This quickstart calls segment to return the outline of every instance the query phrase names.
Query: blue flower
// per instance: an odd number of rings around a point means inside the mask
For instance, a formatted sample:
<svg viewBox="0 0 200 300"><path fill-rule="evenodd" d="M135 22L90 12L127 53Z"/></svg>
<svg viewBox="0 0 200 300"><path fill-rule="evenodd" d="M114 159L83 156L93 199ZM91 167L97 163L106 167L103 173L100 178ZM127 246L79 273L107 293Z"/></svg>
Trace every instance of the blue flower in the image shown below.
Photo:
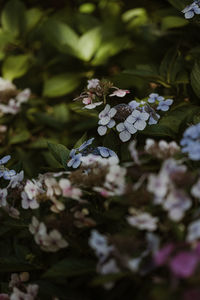
<svg viewBox="0 0 200 300"><path fill-rule="evenodd" d="M68 167L77 168L79 167L81 163L81 160L82 154L80 153L76 154L75 153L72 157L71 155L71 158L69 162L67 164ZM76 149L71 149L74 150Z"/></svg>
<svg viewBox="0 0 200 300"><path fill-rule="evenodd" d="M157 108L155 109L163 111L168 111L169 110L169 106L172 105L173 101L172 99L168 99L164 100L160 101L160 102Z"/></svg>
<svg viewBox="0 0 200 300"><path fill-rule="evenodd" d="M198 125L193 125L186 129L183 135L183 137L180 143L183 148L182 147L182 152L184 153L188 153L188 155L191 160L196 160L194 161L200 160L200 123L196 124Z"/></svg>
<svg viewBox="0 0 200 300"><path fill-rule="evenodd" d="M89 140L84 142L77 150L80 151L84 150L86 148L90 145L91 145L94 139L95 138L93 138L89 139Z"/></svg>
<svg viewBox="0 0 200 300"><path fill-rule="evenodd" d="M158 96L160 95L156 93L152 93L149 95L148 102L151 103L155 103L156 101L160 101L164 100L164 97L160 96Z"/></svg>
<svg viewBox="0 0 200 300"><path fill-rule="evenodd" d="M4 164L8 162L10 160L11 156L10 155L6 155L8 156L4 156L1 160L0 158L0 177L2 177L6 180L9 180L17 173L13 170L9 170L3 166L5 165Z"/></svg>
<svg viewBox="0 0 200 300"><path fill-rule="evenodd" d="M147 112L149 115L148 125L152 125L157 124L160 118L160 115L156 113L154 109L147 103L143 108L143 111Z"/></svg>
<svg viewBox="0 0 200 300"><path fill-rule="evenodd" d="M140 104L135 100L133 100L127 104L133 109L137 108Z"/></svg>
<svg viewBox="0 0 200 300"><path fill-rule="evenodd" d="M99 152L100 155L105 158L110 157L117 157L117 154L113 151L108 148L101 146L100 146L96 148Z"/></svg>
<svg viewBox="0 0 200 300"><path fill-rule="evenodd" d="M195 1L190 5L186 6L182 11L183 14L184 12L184 16L186 19L190 19L193 18L195 14L200 14L200 6L199 8L200 1Z"/></svg>

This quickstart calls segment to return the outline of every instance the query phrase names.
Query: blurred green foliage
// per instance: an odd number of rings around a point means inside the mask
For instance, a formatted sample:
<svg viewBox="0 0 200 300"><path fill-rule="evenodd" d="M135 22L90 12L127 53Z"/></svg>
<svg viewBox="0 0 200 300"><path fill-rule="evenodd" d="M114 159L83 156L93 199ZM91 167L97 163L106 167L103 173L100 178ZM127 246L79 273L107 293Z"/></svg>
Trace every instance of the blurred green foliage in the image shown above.
<svg viewBox="0 0 200 300"><path fill-rule="evenodd" d="M130 89L132 93L129 99L145 97L154 90L155 84L160 93L174 97L177 107L189 94L194 105L199 102L200 92L199 87L200 67L199 62L200 52L199 22L197 16L190 22L185 20L181 11L189 1L175 0L151 0L122 1L118 0L82 1L65 1L10 0L1 2L0 53L1 76L14 82L19 89L29 87L32 91L32 96L28 103L23 105L23 110L14 117L9 115L1 117L0 124L8 125L8 131L1 144L0 155L11 153L15 161L22 161L27 176L33 176L43 169L38 166L51 167L56 167L56 162L48 150L47 142L60 143L70 148L85 131L90 137L96 135L96 115L82 110L80 105L72 101L80 92L89 79L106 77L122 88ZM161 130L161 136L167 134Z"/></svg>

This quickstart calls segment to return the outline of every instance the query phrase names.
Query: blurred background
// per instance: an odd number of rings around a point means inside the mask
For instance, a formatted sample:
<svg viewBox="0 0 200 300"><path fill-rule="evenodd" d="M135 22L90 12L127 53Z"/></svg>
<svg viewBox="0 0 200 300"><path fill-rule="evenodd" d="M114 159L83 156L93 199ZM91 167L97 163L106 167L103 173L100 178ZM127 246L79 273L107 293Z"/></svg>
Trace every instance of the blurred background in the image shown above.
<svg viewBox="0 0 200 300"><path fill-rule="evenodd" d="M71 148L86 131L89 138L96 135L97 113L83 110L81 103L74 103L73 99L78 96L87 84L87 80L93 78L105 78L110 80L118 87L127 89L131 91L126 101L146 97L154 90L177 98L180 102L188 93L189 74L192 63L199 54L200 50L198 46L200 39L198 30L194 29L198 24L189 23L183 16L181 11L189 1L178 0L148 0L120 1L116 0L82 1L50 0L46 1L30 0L10 0L0 2L1 16L0 39L0 54L1 76L14 82L19 89L30 88L32 92L31 98L23 107L20 113L16 115L4 115L0 117L0 125L7 125L7 131L0 137L1 143L0 152L1 156L11 153L15 162L20 161L27 175L32 177L42 170L39 166L56 167L56 163L47 148L47 141L59 143ZM113 104L117 104L117 100L112 100Z"/></svg>

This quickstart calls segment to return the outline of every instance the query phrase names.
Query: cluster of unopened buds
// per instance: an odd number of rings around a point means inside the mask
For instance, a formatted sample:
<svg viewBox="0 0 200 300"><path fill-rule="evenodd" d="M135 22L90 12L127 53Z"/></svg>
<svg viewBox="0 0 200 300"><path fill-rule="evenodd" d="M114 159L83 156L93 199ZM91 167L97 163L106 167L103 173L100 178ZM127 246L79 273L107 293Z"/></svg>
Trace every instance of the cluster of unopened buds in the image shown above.
<svg viewBox="0 0 200 300"><path fill-rule="evenodd" d="M27 102L31 95L31 91L28 88L22 91L18 91L16 87L11 81L7 80L4 79L0 77L0 113L1 115L8 114L17 114L20 110L22 104L26 102Z"/></svg>

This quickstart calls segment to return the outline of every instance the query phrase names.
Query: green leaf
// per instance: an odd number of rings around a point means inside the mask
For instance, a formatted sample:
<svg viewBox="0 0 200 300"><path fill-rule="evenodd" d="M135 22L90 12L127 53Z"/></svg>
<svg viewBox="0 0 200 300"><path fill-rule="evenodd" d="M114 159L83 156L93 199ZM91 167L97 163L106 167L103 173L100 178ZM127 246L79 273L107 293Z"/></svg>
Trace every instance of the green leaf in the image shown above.
<svg viewBox="0 0 200 300"><path fill-rule="evenodd" d="M2 26L5 31L9 31L13 36L18 37L20 33L21 33L24 26L25 20L25 8L24 3L18 0L12 0L7 2L2 12L1 18L1 22Z"/></svg>
<svg viewBox="0 0 200 300"><path fill-rule="evenodd" d="M200 108L199 106L191 105L181 105L181 106L174 109L174 110L170 111L164 116L161 119L158 124L149 126L142 131L142 134L145 134L155 136L160 136L160 137L164 136L168 136L172 138L177 138L177 135L179 132L182 124L186 124L192 120L194 116L198 114L200 112Z"/></svg>
<svg viewBox="0 0 200 300"><path fill-rule="evenodd" d="M59 144L55 144L51 143L48 142L48 147L51 153L58 162L66 168L67 168L67 161L69 160L69 156L70 150L63 145Z"/></svg>
<svg viewBox="0 0 200 300"><path fill-rule="evenodd" d="M179 10L183 10L188 4L191 4L186 0L168 0L169 3Z"/></svg>
<svg viewBox="0 0 200 300"><path fill-rule="evenodd" d="M81 137L76 143L73 147L75 149L80 147L84 142L85 140L86 142L87 134L88 133L84 133Z"/></svg>
<svg viewBox="0 0 200 300"><path fill-rule="evenodd" d="M31 56L27 54L23 54L25 55L14 55L7 57L3 63L2 68L3 77L12 81L13 79L18 78L24 75L28 70L31 64Z"/></svg>
<svg viewBox="0 0 200 300"><path fill-rule="evenodd" d="M80 82L80 75L76 74L65 73L54 76L48 79L44 82L43 92L43 96L52 98L55 97L59 97L70 93L75 90L78 86Z"/></svg>
<svg viewBox="0 0 200 300"><path fill-rule="evenodd" d="M60 277L65 278L77 276L95 272L95 268L96 268L95 264L92 260L73 258L68 258L64 260L59 262L55 265L50 268L42 277L45 278L55 278Z"/></svg>
<svg viewBox="0 0 200 300"><path fill-rule="evenodd" d="M36 8L32 8L26 11L25 20L25 24L26 32L28 32L34 28L40 21L43 15L43 13L40 9Z"/></svg>
<svg viewBox="0 0 200 300"><path fill-rule="evenodd" d="M167 16L162 19L162 24L161 26L163 30L165 30L173 28L177 28L185 26L189 24L189 22L185 19L180 17L174 16Z"/></svg>
<svg viewBox="0 0 200 300"><path fill-rule="evenodd" d="M55 47L60 51L65 53L69 53L73 55L77 55L77 47L79 40L79 38L75 31L70 27L66 24L57 20L51 19L50 19L44 24L43 31L46 39Z"/></svg>
<svg viewBox="0 0 200 300"><path fill-rule="evenodd" d="M20 272L29 271L33 270L40 269L40 268L33 265L17 259L13 257L6 258L4 257L0 257L0 273L5 272Z"/></svg>
<svg viewBox="0 0 200 300"><path fill-rule="evenodd" d="M194 91L198 98L200 98L200 86L199 81L200 83L200 61L196 61L193 67L191 74L191 84Z"/></svg>
<svg viewBox="0 0 200 300"><path fill-rule="evenodd" d="M80 59L81 59L84 61L88 61L92 58L99 46L102 38L102 31L101 27L97 27L88 31L80 37L77 47L77 51L80 53L78 55Z"/></svg>
<svg viewBox="0 0 200 300"><path fill-rule="evenodd" d="M14 135L10 137L9 142L11 144L17 144L25 142L30 139L31 134L30 133L30 132L26 130L23 130L19 132L14 134Z"/></svg>

